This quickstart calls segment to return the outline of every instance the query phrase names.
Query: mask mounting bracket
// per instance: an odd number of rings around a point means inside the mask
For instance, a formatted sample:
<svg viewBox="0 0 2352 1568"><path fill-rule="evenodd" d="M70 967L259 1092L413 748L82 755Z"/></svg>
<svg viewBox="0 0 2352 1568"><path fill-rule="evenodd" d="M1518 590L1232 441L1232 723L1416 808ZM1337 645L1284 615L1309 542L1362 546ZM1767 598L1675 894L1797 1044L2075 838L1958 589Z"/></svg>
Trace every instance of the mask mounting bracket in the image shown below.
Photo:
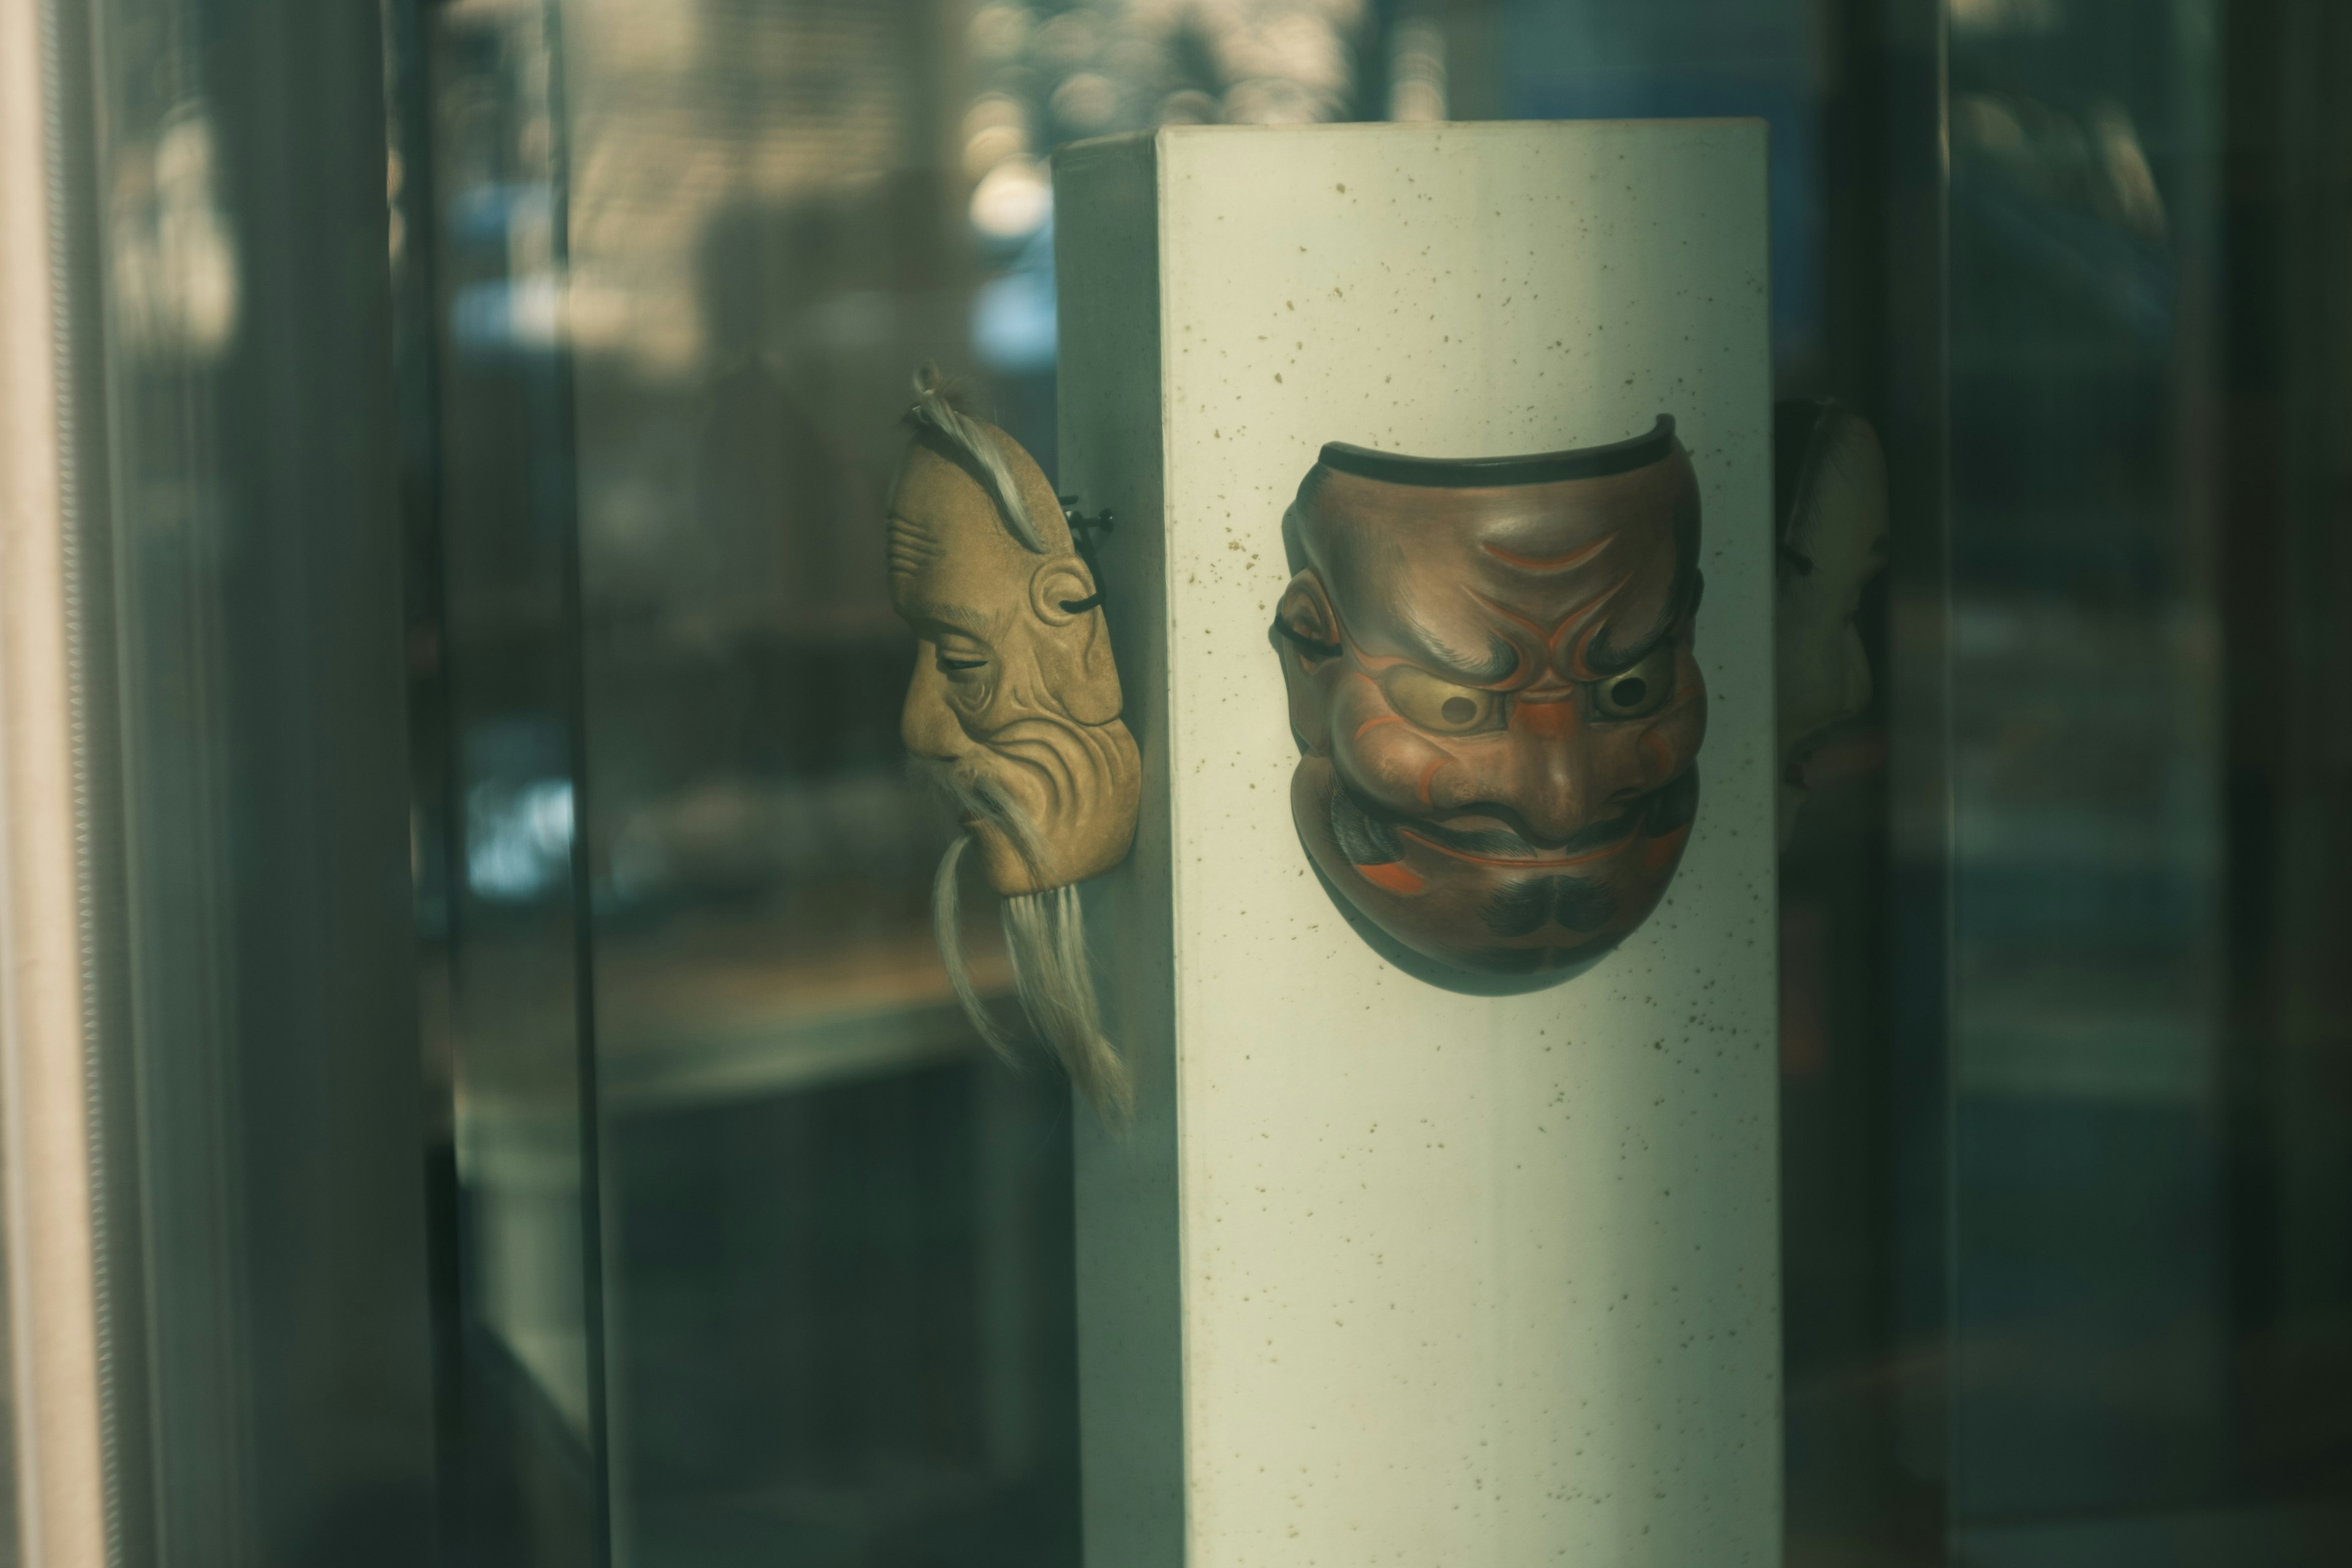
<svg viewBox="0 0 2352 1568"><path fill-rule="evenodd" d="M1076 550L1087 567L1095 591L1085 598L1062 602L1061 609L1075 614L1100 607L1104 601L1102 577L1096 551L1095 536L1097 532L1107 534L1115 527L1115 517L1108 510L1089 517L1079 509L1080 497L1057 496Z"/></svg>

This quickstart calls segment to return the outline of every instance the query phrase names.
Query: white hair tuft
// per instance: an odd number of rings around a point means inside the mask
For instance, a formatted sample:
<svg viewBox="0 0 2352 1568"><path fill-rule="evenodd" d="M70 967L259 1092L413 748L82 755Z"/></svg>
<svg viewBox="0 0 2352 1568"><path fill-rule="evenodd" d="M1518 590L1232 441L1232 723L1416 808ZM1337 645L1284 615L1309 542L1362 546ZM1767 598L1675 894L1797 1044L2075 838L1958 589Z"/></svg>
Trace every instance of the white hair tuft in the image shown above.
<svg viewBox="0 0 2352 1568"><path fill-rule="evenodd" d="M1132 1117L1133 1088L1129 1068L1105 1033L1084 935L1082 903L1076 885L1065 884L1038 892L1005 897L1001 919L1023 1012L1084 1097L1109 1124L1122 1126ZM948 846L934 879L933 933L956 997L978 1034L999 1056L1013 1060L1012 1046L970 979L961 941L958 872L969 838L961 834ZM919 762L915 770L938 786L968 815L997 826L1034 876L1044 864L1043 848L1034 825L1013 801L950 765Z"/></svg>
<svg viewBox="0 0 2352 1568"><path fill-rule="evenodd" d="M931 427L971 458L982 471L1009 531L1027 551L1045 554L1047 546L1000 446L974 422L955 409L947 399L945 379L935 366L927 364L914 377L915 402L909 416L918 425Z"/></svg>
<svg viewBox="0 0 2352 1568"><path fill-rule="evenodd" d="M1085 942L1082 911L1076 887L1066 884L1043 891L1005 898L1003 920L1023 1007L1084 1097L1110 1124L1122 1125L1132 1117L1133 1088L1128 1067L1105 1035Z"/></svg>
<svg viewBox="0 0 2352 1568"><path fill-rule="evenodd" d="M935 874L933 895L933 921L936 943L955 995L968 1019L989 1048L1010 1064L1016 1059L1010 1041L989 1013L970 976L961 943L957 873L968 838L960 833L947 848Z"/></svg>

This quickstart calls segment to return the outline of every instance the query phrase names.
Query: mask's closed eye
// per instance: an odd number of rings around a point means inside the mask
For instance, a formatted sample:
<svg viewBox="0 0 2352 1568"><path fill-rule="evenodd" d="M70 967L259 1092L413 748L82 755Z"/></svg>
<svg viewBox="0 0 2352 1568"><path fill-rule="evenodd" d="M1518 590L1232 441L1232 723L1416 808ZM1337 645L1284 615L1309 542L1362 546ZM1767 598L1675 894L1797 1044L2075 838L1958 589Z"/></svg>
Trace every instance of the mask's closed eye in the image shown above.
<svg viewBox="0 0 2352 1568"><path fill-rule="evenodd" d="M1593 718L1605 721L1623 720L1645 717L1657 711L1673 697L1678 649L1671 640L1662 643L1633 668L1588 684Z"/></svg>
<svg viewBox="0 0 2352 1568"><path fill-rule="evenodd" d="M1414 667L1400 665L1388 671L1381 680L1382 689L1398 713L1414 725L1441 734L1461 734L1494 727L1502 704L1497 693L1445 681Z"/></svg>
<svg viewBox="0 0 2352 1568"><path fill-rule="evenodd" d="M985 669L989 662L985 649L968 638L942 638L935 645L934 657L935 667L950 679L973 678L971 672Z"/></svg>

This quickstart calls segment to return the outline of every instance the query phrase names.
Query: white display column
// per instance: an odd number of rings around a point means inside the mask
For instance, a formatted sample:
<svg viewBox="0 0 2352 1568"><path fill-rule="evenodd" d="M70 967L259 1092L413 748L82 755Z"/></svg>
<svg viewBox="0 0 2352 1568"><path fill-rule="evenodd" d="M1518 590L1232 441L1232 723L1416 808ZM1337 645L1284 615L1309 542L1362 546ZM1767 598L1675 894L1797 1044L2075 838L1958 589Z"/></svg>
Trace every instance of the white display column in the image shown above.
<svg viewBox="0 0 2352 1568"><path fill-rule="evenodd" d="M1676 1568L1778 1562L1780 1518L1771 533L1765 130L1757 121L1170 129L1068 148L1056 157L1062 489L1118 519L1103 550L1107 606L1147 776L1132 860L1086 890L1114 1032L1137 1063L1139 1117L1124 1134L1080 1118L1077 1205L1087 1560L1095 1568L1413 1564L1423 1568ZM1309 868L1288 805L1296 752L1269 624L1287 576L1279 521L1324 441L1440 458L1553 451L1637 436L1671 413L1702 485L1706 588L1696 647L1711 697L1696 826L1664 905L1611 956L1558 987L1497 999L1439 988L1389 966L1353 931Z"/></svg>

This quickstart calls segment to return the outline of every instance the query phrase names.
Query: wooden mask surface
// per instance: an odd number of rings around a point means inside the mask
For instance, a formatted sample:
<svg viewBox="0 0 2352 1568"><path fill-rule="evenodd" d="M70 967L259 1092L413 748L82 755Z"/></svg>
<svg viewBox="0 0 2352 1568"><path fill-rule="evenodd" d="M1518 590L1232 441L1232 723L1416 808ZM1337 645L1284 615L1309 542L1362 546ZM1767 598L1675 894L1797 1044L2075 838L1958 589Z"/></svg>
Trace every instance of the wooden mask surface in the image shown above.
<svg viewBox="0 0 2352 1568"><path fill-rule="evenodd" d="M1293 576L1274 626L1301 759L1292 786L1294 817L1305 846L1334 894L1399 942L1454 970L1557 980L1623 938L1654 910L1677 866L1697 808L1696 756L1707 721L1705 686L1692 651L1698 592L1698 488L1670 418L1646 436L1608 447L1532 457L1459 461L1402 458L1334 443L1324 447L1284 523Z"/></svg>
<svg viewBox="0 0 2352 1568"><path fill-rule="evenodd" d="M1101 607L1083 607L1097 591L1091 574L1075 550L1057 500L1034 459L1002 429L965 416L961 427L993 450L1013 493L1001 500L996 478L969 451L934 427L919 426L902 461L888 513L888 558L892 605L921 641L901 721L906 746L966 807L965 826L999 894L1028 894L1087 879L1123 858L1133 837L1141 785L1139 750L1121 719L1122 697Z"/></svg>

